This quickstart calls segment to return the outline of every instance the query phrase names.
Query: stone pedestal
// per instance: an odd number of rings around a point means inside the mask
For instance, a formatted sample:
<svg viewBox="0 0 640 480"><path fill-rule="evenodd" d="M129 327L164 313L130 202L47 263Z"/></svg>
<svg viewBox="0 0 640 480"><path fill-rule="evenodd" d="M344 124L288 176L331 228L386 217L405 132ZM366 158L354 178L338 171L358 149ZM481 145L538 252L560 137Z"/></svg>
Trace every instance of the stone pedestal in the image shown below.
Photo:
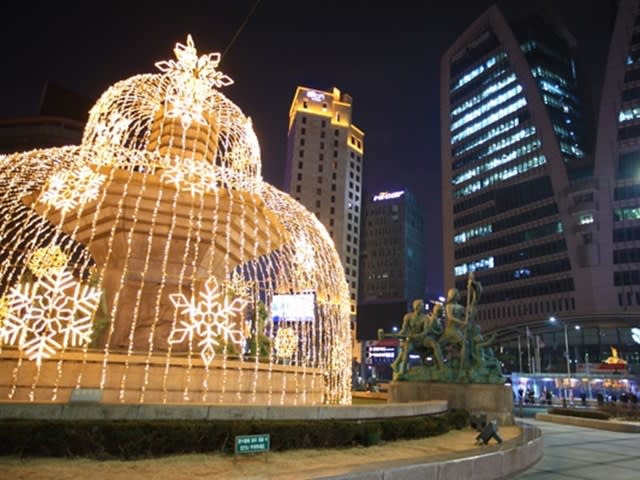
<svg viewBox="0 0 640 480"><path fill-rule="evenodd" d="M227 359L217 358L206 366L200 358L158 355L134 355L110 354L107 358L100 352L66 351L43 361L39 370L34 362L23 361L22 354L14 347L5 347L0 358L0 402L37 403L68 403L76 388L99 390L101 399L100 404L149 404L172 405L199 404L203 405L224 404L282 405L297 406L322 404L325 392L323 371L314 368L282 365L252 360Z"/></svg>
<svg viewBox="0 0 640 480"><path fill-rule="evenodd" d="M486 414L488 421L497 421L498 425L513 425L513 400L511 387L501 384L462 384L410 381L393 381L389 386L388 402L395 403L413 402L435 400L447 400L449 408L465 409L471 414Z"/></svg>

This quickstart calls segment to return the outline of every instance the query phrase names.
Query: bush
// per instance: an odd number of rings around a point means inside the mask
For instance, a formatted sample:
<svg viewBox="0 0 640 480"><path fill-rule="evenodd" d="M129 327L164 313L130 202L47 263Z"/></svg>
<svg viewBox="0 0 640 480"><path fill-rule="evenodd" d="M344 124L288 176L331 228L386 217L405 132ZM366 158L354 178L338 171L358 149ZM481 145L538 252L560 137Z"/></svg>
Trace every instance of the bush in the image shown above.
<svg viewBox="0 0 640 480"><path fill-rule="evenodd" d="M610 414L604 411L600 410L575 409L569 408L564 408L556 407L548 410L549 415L550 414L572 416L576 417L585 418L597 419L604 420L608 420L611 416Z"/></svg>
<svg viewBox="0 0 640 480"><path fill-rule="evenodd" d="M629 403L617 402L612 403L608 403L598 408L603 412L606 412L611 417L615 417L623 419L627 421L640 421L640 409L637 404Z"/></svg>
<svg viewBox="0 0 640 480"><path fill-rule="evenodd" d="M447 422L455 429L461 429L469 426L470 422L470 416L469 412L463 409L452 409L447 412Z"/></svg>
<svg viewBox="0 0 640 480"><path fill-rule="evenodd" d="M277 451L306 448L339 448L376 445L383 441L429 437L442 434L453 428L462 428L468 424L469 412L459 410L440 415L358 421L354 420L282 421L251 420L243 421L206 421L186 420L118 421L0 420L0 455L69 457L77 456L101 459L115 458L125 460L191 453L218 452L234 454L235 436L269 433L271 441L270 450Z"/></svg>

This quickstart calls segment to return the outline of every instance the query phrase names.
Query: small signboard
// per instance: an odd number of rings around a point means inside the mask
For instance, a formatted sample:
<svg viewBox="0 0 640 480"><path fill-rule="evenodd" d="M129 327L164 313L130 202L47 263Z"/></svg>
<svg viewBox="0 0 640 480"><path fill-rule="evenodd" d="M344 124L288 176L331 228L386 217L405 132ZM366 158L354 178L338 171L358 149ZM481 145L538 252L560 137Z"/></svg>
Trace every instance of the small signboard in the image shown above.
<svg viewBox="0 0 640 480"><path fill-rule="evenodd" d="M235 451L236 457L238 454L255 453L268 453L270 446L270 434L257 434L253 435L241 435L235 437Z"/></svg>
<svg viewBox="0 0 640 480"><path fill-rule="evenodd" d="M98 403L102 401L102 396L103 392L102 389L94 388L74 388L71 392L69 403Z"/></svg>

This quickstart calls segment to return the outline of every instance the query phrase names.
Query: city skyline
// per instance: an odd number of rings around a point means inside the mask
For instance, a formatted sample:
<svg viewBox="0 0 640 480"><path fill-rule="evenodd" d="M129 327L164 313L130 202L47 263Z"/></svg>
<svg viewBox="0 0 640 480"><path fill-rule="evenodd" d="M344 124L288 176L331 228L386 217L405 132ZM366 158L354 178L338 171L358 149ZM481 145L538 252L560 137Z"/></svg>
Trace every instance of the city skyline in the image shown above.
<svg viewBox="0 0 640 480"><path fill-rule="evenodd" d="M425 210L427 290L435 296L441 292L443 282L440 192L439 60L449 45L470 23L496 1L453 2L433 7L429 16L417 15L414 3L401 1L393 11L367 2L325 2L322 9L296 3L263 1L217 2L212 6L193 2L181 2L179 11L173 7L134 5L123 11L114 7L95 16L87 12L60 11L48 6L27 10L27 6L14 8L1 38L8 49L0 92L0 117L37 115L39 99L46 80L57 82L95 101L110 84L137 74L156 72L155 62L168 59L173 46L191 34L200 53L224 52L219 69L234 79L235 84L221 91L252 118L262 152L263 178L283 190L288 110L297 86L330 90L334 86L353 97L354 122L365 132L364 192L370 195L385 190L409 189L415 193ZM600 14L606 8L600 6L601 11L581 12L589 15L581 29L599 20L602 32L592 30L593 42L609 27ZM521 1L496 2L509 14L519 11ZM565 15L581 3L567 0L557 7ZM533 9L546 2L534 2L526 8Z"/></svg>

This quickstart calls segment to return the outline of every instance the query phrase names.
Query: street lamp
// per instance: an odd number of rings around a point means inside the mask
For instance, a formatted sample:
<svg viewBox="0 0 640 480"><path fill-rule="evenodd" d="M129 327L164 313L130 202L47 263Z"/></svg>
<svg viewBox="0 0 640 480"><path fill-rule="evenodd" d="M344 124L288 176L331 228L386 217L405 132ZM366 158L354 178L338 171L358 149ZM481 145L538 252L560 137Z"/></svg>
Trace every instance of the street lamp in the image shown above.
<svg viewBox="0 0 640 480"><path fill-rule="evenodd" d="M561 322L564 328L565 354L566 361L567 375L567 384L570 388L571 384L571 377L570 358L569 354L568 333L568 324L565 322ZM567 393L565 387L565 395L563 399L563 406L566 406L567 402ZM554 324L558 321L554 316L549 318L550 322ZM580 330L580 325L575 325L575 330Z"/></svg>

